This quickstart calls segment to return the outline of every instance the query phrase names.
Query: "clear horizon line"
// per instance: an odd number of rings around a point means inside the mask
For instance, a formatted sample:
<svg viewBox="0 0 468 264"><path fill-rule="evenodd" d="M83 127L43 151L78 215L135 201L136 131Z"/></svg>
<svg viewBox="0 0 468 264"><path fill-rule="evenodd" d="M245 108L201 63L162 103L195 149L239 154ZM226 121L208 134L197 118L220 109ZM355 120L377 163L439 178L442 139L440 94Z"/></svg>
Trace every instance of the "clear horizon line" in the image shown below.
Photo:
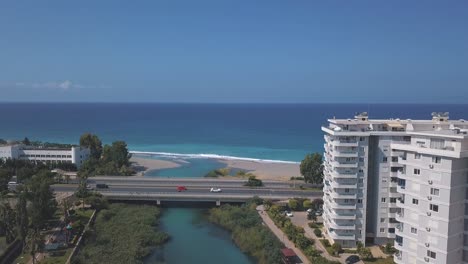
<svg viewBox="0 0 468 264"><path fill-rule="evenodd" d="M0 101L0 104L12 104L16 103L23 104L33 104L31 103L40 104L196 104L203 105L201 104L210 105L274 105L301 105L340 104L345 104L350 105L354 104L383 105L403 105L407 104L428 105L467 105L468 103L428 102L388 102L384 103L376 102L192 102L174 101L170 102L150 101L114 101L116 102L108 101Z"/></svg>

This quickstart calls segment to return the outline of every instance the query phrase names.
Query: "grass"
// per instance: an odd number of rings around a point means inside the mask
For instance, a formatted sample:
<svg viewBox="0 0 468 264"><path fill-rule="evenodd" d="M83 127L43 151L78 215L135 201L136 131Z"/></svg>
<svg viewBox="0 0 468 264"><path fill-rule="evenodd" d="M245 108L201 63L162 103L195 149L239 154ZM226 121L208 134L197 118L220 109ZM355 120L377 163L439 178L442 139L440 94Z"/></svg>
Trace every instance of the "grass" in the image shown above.
<svg viewBox="0 0 468 264"><path fill-rule="evenodd" d="M334 256L334 251L332 247L327 239L319 239L319 240L321 243L325 248L328 253L332 256Z"/></svg>
<svg viewBox="0 0 468 264"><path fill-rule="evenodd" d="M393 262L393 257L390 257L386 258L374 258L373 260L369 260L363 262L366 264L395 264L394 260Z"/></svg>
<svg viewBox="0 0 468 264"><path fill-rule="evenodd" d="M73 250L73 248L67 248L69 249L61 250L61 252L64 253L64 254L60 256L49 256L44 259L46 260L44 260L39 263L44 264L61 264L66 263L67 260Z"/></svg>

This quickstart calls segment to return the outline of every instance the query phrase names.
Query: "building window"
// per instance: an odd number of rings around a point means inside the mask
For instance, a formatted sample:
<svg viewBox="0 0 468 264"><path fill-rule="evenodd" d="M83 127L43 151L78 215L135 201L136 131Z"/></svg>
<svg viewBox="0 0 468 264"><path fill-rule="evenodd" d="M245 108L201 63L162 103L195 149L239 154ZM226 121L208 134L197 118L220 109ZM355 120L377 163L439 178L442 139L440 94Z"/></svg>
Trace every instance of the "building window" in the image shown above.
<svg viewBox="0 0 468 264"><path fill-rule="evenodd" d="M414 159L421 159L421 154L417 153L414 154Z"/></svg>
<svg viewBox="0 0 468 264"><path fill-rule="evenodd" d="M364 137L360 137L359 140L361 141L365 141L365 138Z"/></svg>
<svg viewBox="0 0 468 264"><path fill-rule="evenodd" d="M420 175L420 169L414 169L414 174L416 175Z"/></svg>
<svg viewBox="0 0 468 264"><path fill-rule="evenodd" d="M349 203L349 199L344 199L344 203Z"/></svg>
<svg viewBox="0 0 468 264"><path fill-rule="evenodd" d="M385 222L385 218L380 218L380 223L384 223Z"/></svg>
<svg viewBox="0 0 468 264"><path fill-rule="evenodd" d="M392 162L398 162L398 157L392 157Z"/></svg>
<svg viewBox="0 0 468 264"><path fill-rule="evenodd" d="M345 191L347 193L349 193L349 188L346 188Z"/></svg>
<svg viewBox="0 0 468 264"><path fill-rule="evenodd" d="M387 157L383 157L383 160L382 160L384 163L387 162Z"/></svg>
<svg viewBox="0 0 468 264"><path fill-rule="evenodd" d="M385 228L380 228L380 233L384 233L385 232Z"/></svg>
<svg viewBox="0 0 468 264"><path fill-rule="evenodd" d="M364 162L364 158L359 158L359 162Z"/></svg>
<svg viewBox="0 0 468 264"><path fill-rule="evenodd" d="M432 195L439 196L439 189L435 188L431 188L430 192L431 194Z"/></svg>
<svg viewBox="0 0 468 264"><path fill-rule="evenodd" d="M432 157L432 162L435 163L439 163L440 165L441 161L441 157Z"/></svg>
<svg viewBox="0 0 468 264"><path fill-rule="evenodd" d="M390 198L390 203L396 203L396 199L398 198Z"/></svg>
<svg viewBox="0 0 468 264"><path fill-rule="evenodd" d="M381 202L384 203L386 202L386 198L381 198Z"/></svg>
<svg viewBox="0 0 468 264"><path fill-rule="evenodd" d="M358 181L359 183L363 183L363 179L359 179Z"/></svg>
<svg viewBox="0 0 468 264"><path fill-rule="evenodd" d="M388 233L392 234L395 233L395 228L389 228L388 231Z"/></svg>
<svg viewBox="0 0 468 264"><path fill-rule="evenodd" d="M363 173L363 169L359 169L359 173Z"/></svg>
<svg viewBox="0 0 468 264"><path fill-rule="evenodd" d="M362 199L357 199L357 202L360 204L362 204Z"/></svg>
<svg viewBox="0 0 468 264"><path fill-rule="evenodd" d="M427 253L427 257L429 257L433 259L436 259L436 253L432 251L428 250Z"/></svg>
<svg viewBox="0 0 468 264"><path fill-rule="evenodd" d="M438 205L432 204L430 204L430 209L431 211L438 212Z"/></svg>
<svg viewBox="0 0 468 264"><path fill-rule="evenodd" d="M416 234L417 234L417 228L412 227L411 229L411 233Z"/></svg>
<svg viewBox="0 0 468 264"><path fill-rule="evenodd" d="M413 197L412 202L412 204L418 205L418 199L414 199Z"/></svg>

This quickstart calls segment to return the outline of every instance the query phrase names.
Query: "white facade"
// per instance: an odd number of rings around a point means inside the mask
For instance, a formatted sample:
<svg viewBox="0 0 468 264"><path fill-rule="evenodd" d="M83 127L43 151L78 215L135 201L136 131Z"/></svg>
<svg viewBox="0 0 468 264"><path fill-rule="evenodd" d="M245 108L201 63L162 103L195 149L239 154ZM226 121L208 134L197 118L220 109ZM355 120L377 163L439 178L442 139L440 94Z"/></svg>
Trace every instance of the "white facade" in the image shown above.
<svg viewBox="0 0 468 264"><path fill-rule="evenodd" d="M85 160L89 158L90 153L89 149L74 146L70 148L33 148L28 146L22 145L11 145L7 146L0 146L0 158L7 159L18 159L42 162L70 163L74 164L79 168Z"/></svg>
<svg viewBox="0 0 468 264"><path fill-rule="evenodd" d="M463 120L451 121L445 114L435 114L432 120L368 120L366 115L359 115L354 119L329 119L330 125L321 129L325 132L324 209L324 223L330 240L341 243L344 247L354 247L352 236L363 243L367 238L379 244L395 239L395 246L399 251L395 256L395 263L468 263L468 204L464 206L468 196L466 190L468 179L468 122ZM348 156L341 157L346 151ZM357 194L348 197L342 195Z"/></svg>

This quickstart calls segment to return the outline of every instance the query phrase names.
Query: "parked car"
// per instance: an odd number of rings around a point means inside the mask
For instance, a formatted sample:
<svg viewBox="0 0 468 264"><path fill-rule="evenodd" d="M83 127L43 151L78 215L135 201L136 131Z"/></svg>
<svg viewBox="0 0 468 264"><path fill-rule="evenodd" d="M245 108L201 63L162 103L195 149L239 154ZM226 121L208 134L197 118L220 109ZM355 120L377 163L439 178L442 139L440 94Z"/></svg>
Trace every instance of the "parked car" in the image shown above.
<svg viewBox="0 0 468 264"><path fill-rule="evenodd" d="M106 184L100 183L101 184L96 184L96 188L101 189L106 189L110 187Z"/></svg>
<svg viewBox="0 0 468 264"><path fill-rule="evenodd" d="M360 260L359 256L355 255L350 255L352 256L347 257L345 261L346 264L353 264L359 262Z"/></svg>
<svg viewBox="0 0 468 264"><path fill-rule="evenodd" d="M315 214L317 215L315 216L321 216L323 214L323 210L319 209L320 210L317 210Z"/></svg>
<svg viewBox="0 0 468 264"><path fill-rule="evenodd" d="M210 192L220 192L223 191L219 188L212 188L211 187Z"/></svg>
<svg viewBox="0 0 468 264"><path fill-rule="evenodd" d="M87 184L86 187L87 190L93 190L94 189L91 185Z"/></svg>
<svg viewBox="0 0 468 264"><path fill-rule="evenodd" d="M314 211L312 210L314 209L310 208L306 210L307 213L311 213Z"/></svg>
<svg viewBox="0 0 468 264"><path fill-rule="evenodd" d="M287 211L285 212L286 216L291 217L293 216L293 213L289 211Z"/></svg>
<svg viewBox="0 0 468 264"><path fill-rule="evenodd" d="M184 186L178 186L177 189L178 192L186 191L188 189Z"/></svg>

